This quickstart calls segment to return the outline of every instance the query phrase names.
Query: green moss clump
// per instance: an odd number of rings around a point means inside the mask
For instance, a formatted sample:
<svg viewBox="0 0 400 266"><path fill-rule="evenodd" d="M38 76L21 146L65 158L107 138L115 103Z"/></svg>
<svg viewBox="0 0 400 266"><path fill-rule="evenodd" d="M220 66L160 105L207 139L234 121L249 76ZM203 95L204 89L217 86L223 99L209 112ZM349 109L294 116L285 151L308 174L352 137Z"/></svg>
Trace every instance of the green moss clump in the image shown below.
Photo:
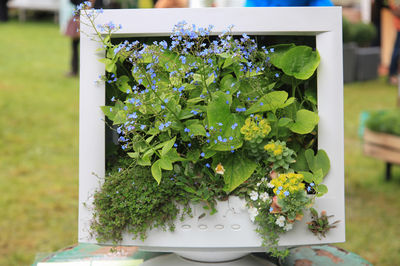
<svg viewBox="0 0 400 266"><path fill-rule="evenodd" d="M115 244L122 240L122 234L125 232L132 233L135 238L139 237L144 240L149 229L156 228L174 230L174 221L180 213L176 203L178 202L187 206L187 202L182 198L173 178L163 178L159 186L151 175L149 168L128 165L128 160L121 160L120 168L113 169L106 177L102 186L94 195L94 218L91 225L92 232L95 232L98 242L104 242L111 241ZM189 209L185 209L185 213L189 213Z"/></svg>

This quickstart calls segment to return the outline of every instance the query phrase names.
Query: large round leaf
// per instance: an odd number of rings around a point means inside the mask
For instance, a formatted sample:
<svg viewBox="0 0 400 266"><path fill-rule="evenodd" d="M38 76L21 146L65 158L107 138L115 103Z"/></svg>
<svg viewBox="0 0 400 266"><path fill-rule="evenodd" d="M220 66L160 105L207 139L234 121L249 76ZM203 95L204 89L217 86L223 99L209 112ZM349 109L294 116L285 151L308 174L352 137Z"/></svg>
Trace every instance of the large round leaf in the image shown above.
<svg viewBox="0 0 400 266"><path fill-rule="evenodd" d="M311 132L315 127L318 124L319 118L317 114L311 111L304 109L302 109L297 112L296 117L295 123L294 123L289 127L291 131L300 134L307 134Z"/></svg>
<svg viewBox="0 0 400 266"><path fill-rule="evenodd" d="M311 47L305 46L284 46L279 52L275 53L271 56L271 63L275 66L281 69L286 75L293 76L298 79L305 80L310 78L318 67L320 61L320 57L318 51L313 51Z"/></svg>
<svg viewBox="0 0 400 266"><path fill-rule="evenodd" d="M235 153L222 159L218 161L213 162L214 165L221 163L225 170L223 176L225 183L225 191L229 193L232 191L248 179L252 175L255 170L257 166L256 162L239 153L240 152L235 152Z"/></svg>

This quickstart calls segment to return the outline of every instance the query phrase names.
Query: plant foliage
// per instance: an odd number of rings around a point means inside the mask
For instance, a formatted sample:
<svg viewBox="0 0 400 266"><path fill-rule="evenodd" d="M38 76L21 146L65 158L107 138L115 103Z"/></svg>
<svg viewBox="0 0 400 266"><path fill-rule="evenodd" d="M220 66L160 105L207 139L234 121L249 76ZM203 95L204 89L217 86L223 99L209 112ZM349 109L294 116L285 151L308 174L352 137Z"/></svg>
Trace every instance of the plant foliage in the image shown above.
<svg viewBox="0 0 400 266"><path fill-rule="evenodd" d="M285 256L287 251L281 252L277 249L279 234L292 229L294 223L303 216L303 210L312 205L315 195L320 196L327 192L327 187L321 184L330 167L328 156L324 151L316 149L318 116L316 103L315 72L320 60L319 53L310 47L291 44L258 47L255 40L246 35L234 36L231 32L231 27L218 36L212 34L212 26L203 28L180 21L173 29L169 39L148 43L126 40L114 45L110 35L120 28L111 23L94 27L104 47L106 74L101 77L111 92L107 105L101 108L118 136L119 149L116 156L123 159L115 160L102 188L96 193L94 229L101 240L121 240L123 230L145 237L146 230L156 227L172 226L179 211L174 204L201 203L214 214L217 200L223 200L232 195L239 195L247 200L250 219L256 223L265 245L276 256ZM96 12L86 11L93 26Z"/></svg>

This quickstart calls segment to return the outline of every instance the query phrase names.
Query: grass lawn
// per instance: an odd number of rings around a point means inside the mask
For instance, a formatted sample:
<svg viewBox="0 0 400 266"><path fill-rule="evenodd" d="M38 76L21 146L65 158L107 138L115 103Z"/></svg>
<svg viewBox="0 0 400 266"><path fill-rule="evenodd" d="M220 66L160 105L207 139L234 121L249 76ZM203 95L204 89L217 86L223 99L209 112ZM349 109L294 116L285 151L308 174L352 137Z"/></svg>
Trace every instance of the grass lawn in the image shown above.
<svg viewBox="0 0 400 266"><path fill-rule="evenodd" d="M53 251L77 242L78 174L78 79L65 78L64 74L69 70L69 40L59 34L57 25L47 23L29 23L21 24L14 22L0 25L0 159L0 265L26 265L32 262L37 252Z"/></svg>
<svg viewBox="0 0 400 266"><path fill-rule="evenodd" d="M0 265L29 265L37 253L55 251L77 242L78 186L78 79L65 78L64 74L68 71L70 50L68 39L60 35L57 25L45 22L31 22L22 24L15 22L0 25L0 196ZM347 242L339 245L360 255L376 265L400 265L400 200L398 196L400 188L400 169L395 167L392 182L384 182L384 163L362 156L361 143L357 135L359 115L361 111L394 107L396 99L396 88L387 86L383 80L369 82L352 84L345 87L345 147L346 185L346 216Z"/></svg>

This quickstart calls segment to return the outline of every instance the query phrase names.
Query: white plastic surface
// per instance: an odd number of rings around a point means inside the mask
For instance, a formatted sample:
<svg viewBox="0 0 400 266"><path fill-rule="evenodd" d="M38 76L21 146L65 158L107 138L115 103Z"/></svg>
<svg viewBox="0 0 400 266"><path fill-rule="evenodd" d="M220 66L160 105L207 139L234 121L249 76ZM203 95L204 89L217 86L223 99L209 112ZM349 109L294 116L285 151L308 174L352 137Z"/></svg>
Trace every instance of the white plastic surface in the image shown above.
<svg viewBox="0 0 400 266"><path fill-rule="evenodd" d="M209 266L213 265L224 266L275 266L275 264L265 260L252 256L246 256L240 259L226 262L221 262L217 263L211 262L207 263L207 262L192 261L178 256L174 254L165 255L151 259L147 261L139 266L161 266L159 265L166 266Z"/></svg>
<svg viewBox="0 0 400 266"><path fill-rule="evenodd" d="M330 192L316 201L315 208L320 211L325 210L341 221L337 228L329 232L326 238L320 240L307 230L308 215L300 222L296 222L295 229L281 236L279 244L283 246L343 242L345 238L344 181L343 102L341 7L290 7L286 8L226 8L113 10L106 10L95 24L103 24L110 21L124 26L117 36L169 36L172 28L179 21L185 20L190 24L201 26L214 25L216 34L222 32L229 25L234 24L233 33L238 34L244 33L259 35L311 35L316 37L316 46L322 59L318 70L318 104L320 120L319 124L318 145L328 153L331 161L331 169L324 181ZM105 171L105 161L104 154L105 148L103 115L99 107L105 104L104 84L94 82L100 74L104 74L104 65L97 60L105 55L94 51L101 45L89 38L93 35L93 30L83 25L83 31L89 33L89 37L83 34L81 36L80 129L80 162L79 174L80 182L79 201L79 242L96 243L96 239L90 234L90 230L92 195L99 186ZM122 245L140 245L149 250L184 252L193 250L205 252L212 251L237 251L244 252L261 251L261 240L254 231L254 226L241 215L229 219L231 224L220 229L221 222L215 218L225 214L221 212L210 221L206 230L199 225L206 220L185 221L191 225L189 230L182 224L178 224L176 233L153 231L145 242L132 241L129 236L125 236ZM240 230L232 230L232 224L240 224Z"/></svg>

